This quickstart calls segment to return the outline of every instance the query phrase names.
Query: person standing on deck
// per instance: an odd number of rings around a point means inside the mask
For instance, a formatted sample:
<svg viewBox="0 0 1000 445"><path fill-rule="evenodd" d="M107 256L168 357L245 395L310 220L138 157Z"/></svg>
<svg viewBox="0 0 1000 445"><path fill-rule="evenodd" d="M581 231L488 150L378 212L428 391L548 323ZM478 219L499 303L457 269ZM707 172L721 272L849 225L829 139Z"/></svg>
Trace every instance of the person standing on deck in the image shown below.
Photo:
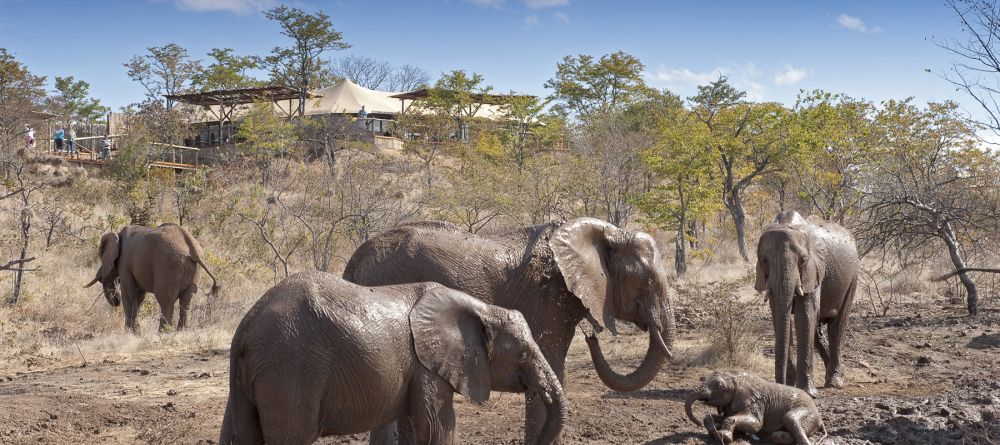
<svg viewBox="0 0 1000 445"><path fill-rule="evenodd" d="M75 132L72 123L68 126L68 130L65 133L66 145L67 153L71 158L74 153L74 146Z"/></svg>
<svg viewBox="0 0 1000 445"><path fill-rule="evenodd" d="M358 112L358 118L359 126L362 128L367 128L367 124L366 119L368 114L366 110L364 105L363 104L361 108Z"/></svg>
<svg viewBox="0 0 1000 445"><path fill-rule="evenodd" d="M111 140L108 136L104 136L101 141L101 159L105 161L109 160L110 158L111 144Z"/></svg>
<svg viewBox="0 0 1000 445"><path fill-rule="evenodd" d="M34 151L35 147L35 131L30 125L26 124L25 127L25 145L26 151Z"/></svg>
<svg viewBox="0 0 1000 445"><path fill-rule="evenodd" d="M64 135L64 130L61 128L57 128L59 129L55 130L53 138L55 143L56 154L62 154L63 149Z"/></svg>

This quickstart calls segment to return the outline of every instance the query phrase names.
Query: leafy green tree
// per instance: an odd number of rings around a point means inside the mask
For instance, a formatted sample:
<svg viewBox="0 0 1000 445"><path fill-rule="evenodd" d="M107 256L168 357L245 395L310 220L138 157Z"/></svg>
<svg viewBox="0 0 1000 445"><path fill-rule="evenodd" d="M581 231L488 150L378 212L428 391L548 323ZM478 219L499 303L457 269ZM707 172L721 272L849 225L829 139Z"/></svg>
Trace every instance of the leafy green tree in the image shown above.
<svg viewBox="0 0 1000 445"><path fill-rule="evenodd" d="M993 237L997 230L1000 182L1000 163L996 154L980 146L975 128L961 116L958 105L954 102L930 103L924 108L916 107L909 99L902 101L891 100L882 103L874 119L881 139L872 157L864 187L865 193L864 221L856 226L855 230L863 255L876 251L900 255L943 244L967 294L967 308L970 315L978 314L978 295L976 286L966 267L966 260L982 241Z"/></svg>
<svg viewBox="0 0 1000 445"><path fill-rule="evenodd" d="M270 168L275 157L288 155L296 149L296 131L294 125L274 112L272 104L265 102L260 102L255 104L240 124L237 137L244 141L239 146L240 153L252 159L260 171L260 180L266 185L269 181Z"/></svg>
<svg viewBox="0 0 1000 445"><path fill-rule="evenodd" d="M635 56L619 51L596 59L591 55L566 56L557 66L555 77L545 82L545 87L554 90L547 100L554 102L553 110L568 116L587 119L597 115L621 111L643 99L650 91L643 79L644 66Z"/></svg>
<svg viewBox="0 0 1000 445"><path fill-rule="evenodd" d="M716 81L698 88L698 94L690 98L696 118L707 127L712 136L710 141L721 182L721 197L734 222L739 252L744 261L748 259L745 235L746 214L743 203L743 194L755 180L781 169L790 151L785 143L788 125L788 110L776 103L752 103L745 101L746 93L732 87L724 76Z"/></svg>
<svg viewBox="0 0 1000 445"><path fill-rule="evenodd" d="M275 47L269 55L261 59L262 66L270 70L272 81L291 87L298 91L298 115L304 115L309 90L318 87L326 80L330 79L329 67L325 67L319 56L330 50L348 49L350 45L342 41L342 33L334 29L329 16L321 12L310 14L298 8L290 8L283 5L268 10L264 14L268 19L278 22L282 29L282 34L293 40L293 45L287 48Z"/></svg>
<svg viewBox="0 0 1000 445"><path fill-rule="evenodd" d="M25 131L25 124L32 123L31 112L38 111L45 96L45 77L33 75L29 69L4 48L0 47L0 160L3 164L5 178L13 162L17 162L14 155L18 148L23 147L23 140L22 136Z"/></svg>
<svg viewBox="0 0 1000 445"><path fill-rule="evenodd" d="M98 99L89 97L89 84L83 80L76 81L73 76L62 77L55 78L55 95L50 98L50 107L57 113L63 115L66 122L85 122L90 123L100 120L110 109L101 105Z"/></svg>
<svg viewBox="0 0 1000 445"><path fill-rule="evenodd" d="M253 77L249 72L260 67L260 60L254 56L240 56L235 54L231 48L214 48L207 54L213 59L211 63L192 75L191 81L194 88L202 92L206 91L257 87L265 83Z"/></svg>
<svg viewBox="0 0 1000 445"><path fill-rule="evenodd" d="M161 96L181 94L187 92L191 87L191 82L194 76L202 70L200 62L191 58L186 49L174 43L169 43L161 47L147 47L148 54L135 56L128 62L124 64L130 79L139 83L146 89L148 101L162 101L166 110L171 110L174 104L172 100Z"/></svg>
<svg viewBox="0 0 1000 445"><path fill-rule="evenodd" d="M788 172L797 184L800 196L804 198L810 207L827 219L844 224L848 218L858 215L863 197L862 180L865 166L872 162L872 155L878 142L878 134L873 123L874 106L869 102L818 90L800 95L793 110L788 140L796 149L790 159Z"/></svg>
<svg viewBox="0 0 1000 445"><path fill-rule="evenodd" d="M663 117L656 145L644 153L642 159L650 168L656 180L656 185L648 192L640 196L637 203L647 221L663 229L676 231L675 246L675 270L679 276L687 271L687 246L691 240L689 221L708 218L720 208L719 192L720 186L717 179L714 155L711 149L712 134L705 125L684 109L673 109Z"/></svg>

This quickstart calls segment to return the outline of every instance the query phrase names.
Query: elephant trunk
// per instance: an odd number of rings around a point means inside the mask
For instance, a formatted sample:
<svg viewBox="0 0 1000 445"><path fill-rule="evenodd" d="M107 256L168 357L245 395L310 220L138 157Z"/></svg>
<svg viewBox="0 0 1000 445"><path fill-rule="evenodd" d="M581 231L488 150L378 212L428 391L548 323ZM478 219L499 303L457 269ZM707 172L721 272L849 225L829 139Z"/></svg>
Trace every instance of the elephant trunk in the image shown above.
<svg viewBox="0 0 1000 445"><path fill-rule="evenodd" d="M695 417L693 411L693 405L696 401L707 400L709 395L707 389L704 387L699 387L699 389L689 394L685 401L685 412L689 419L698 426L703 426L702 421Z"/></svg>
<svg viewBox="0 0 1000 445"><path fill-rule="evenodd" d="M557 442L566 420L567 415L563 391L556 380L556 387L545 395L546 409L546 420L534 445L550 445Z"/></svg>
<svg viewBox="0 0 1000 445"><path fill-rule="evenodd" d="M772 296L771 305L775 337L774 351L775 355L775 382L787 384L792 382L787 382L788 367L790 354L792 303L796 292L800 292L801 287L794 278L798 276L786 270L781 278L781 288L778 294Z"/></svg>
<svg viewBox="0 0 1000 445"><path fill-rule="evenodd" d="M657 308L656 313L648 307L644 306L641 310L649 335L649 343L644 357L639 367L627 375L621 375L614 371L608 363L602 351L597 336L585 338L597 373L602 382L611 389L622 392L631 392L640 389L651 382L668 359L672 358L671 348L674 342L674 316L665 292L663 305Z"/></svg>

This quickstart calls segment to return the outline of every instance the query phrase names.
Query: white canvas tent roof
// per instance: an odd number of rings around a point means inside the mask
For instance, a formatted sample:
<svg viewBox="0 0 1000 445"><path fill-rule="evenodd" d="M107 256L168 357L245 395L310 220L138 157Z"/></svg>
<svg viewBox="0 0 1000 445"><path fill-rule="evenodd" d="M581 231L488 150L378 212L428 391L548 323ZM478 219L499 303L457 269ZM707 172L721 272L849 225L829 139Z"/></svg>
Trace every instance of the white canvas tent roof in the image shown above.
<svg viewBox="0 0 1000 445"><path fill-rule="evenodd" d="M370 114L398 114L401 109L400 99L389 97L400 93L378 91L365 88L356 84L348 79L343 79L332 85L313 92L321 97L309 100L306 107L306 114L328 114L332 113L355 114L364 106L366 111Z"/></svg>

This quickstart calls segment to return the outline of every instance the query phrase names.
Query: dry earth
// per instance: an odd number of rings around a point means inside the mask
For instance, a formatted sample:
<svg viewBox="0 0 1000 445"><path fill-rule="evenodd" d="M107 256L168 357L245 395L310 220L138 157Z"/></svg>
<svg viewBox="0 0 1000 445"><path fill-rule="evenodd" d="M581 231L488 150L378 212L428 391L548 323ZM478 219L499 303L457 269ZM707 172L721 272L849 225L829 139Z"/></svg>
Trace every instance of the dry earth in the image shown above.
<svg viewBox="0 0 1000 445"><path fill-rule="evenodd" d="M957 306L937 302L905 304L893 312L912 315L879 318L855 317L848 355L848 385L842 390L822 389L819 403L831 436L825 444L925 444L996 443L1000 433L1000 311L987 308L979 318L968 319ZM148 340L133 353L111 353L87 357L55 354L51 357L30 355L0 366L0 443L23 444L142 443L164 444L215 443L227 392L228 351L224 348L181 346L168 334ZM569 422L564 433L565 443L650 444L705 444L705 434L685 419L682 404L687 389L695 386L708 369L674 362L643 391L625 394L610 392L597 380L582 340L573 344L568 369ZM481 406L458 400L459 443L520 443L523 402L518 395L494 393L492 400ZM605 348L617 357L616 364L636 363L646 341L638 336L605 341ZM678 350L697 350L704 335L684 323ZM324 438L320 443L363 443L364 435ZM759 346L768 355L769 338Z"/></svg>

